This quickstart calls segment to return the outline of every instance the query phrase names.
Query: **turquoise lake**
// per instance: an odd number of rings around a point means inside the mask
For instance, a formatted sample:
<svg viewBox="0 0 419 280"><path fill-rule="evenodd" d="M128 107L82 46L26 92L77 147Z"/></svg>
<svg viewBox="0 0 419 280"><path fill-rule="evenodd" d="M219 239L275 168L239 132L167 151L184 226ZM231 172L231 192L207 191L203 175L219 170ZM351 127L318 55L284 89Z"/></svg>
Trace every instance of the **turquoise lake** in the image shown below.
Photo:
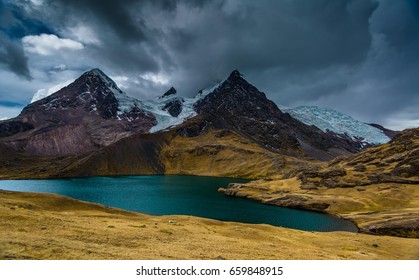
<svg viewBox="0 0 419 280"><path fill-rule="evenodd" d="M260 224L266 224L311 231L347 231L356 232L357 228L353 223L327 214L286 208L262 204L251 200L226 196L216 190L220 187L227 187L230 182L243 183L249 181L241 179L193 176L164 176L138 176L102 177L38 180L0 180L0 189L16 191L54 193L85 201L98 203L108 206L155 215L190 215L226 221Z"/></svg>

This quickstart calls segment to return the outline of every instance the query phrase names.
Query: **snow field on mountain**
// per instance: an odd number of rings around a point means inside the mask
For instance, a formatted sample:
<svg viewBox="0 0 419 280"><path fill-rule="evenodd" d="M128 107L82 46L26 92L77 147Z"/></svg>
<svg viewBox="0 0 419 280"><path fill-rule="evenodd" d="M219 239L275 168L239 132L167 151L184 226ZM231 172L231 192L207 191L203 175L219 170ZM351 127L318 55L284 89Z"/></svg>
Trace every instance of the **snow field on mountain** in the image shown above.
<svg viewBox="0 0 419 280"><path fill-rule="evenodd" d="M363 141L372 144L381 144L386 143L391 140L381 130L357 120L347 115L328 108L322 108L315 106L300 106L292 109L288 108L282 108L282 110L288 113L293 117L309 125L313 125L325 132L330 131L340 134L345 134L349 136L353 139L363 138Z"/></svg>

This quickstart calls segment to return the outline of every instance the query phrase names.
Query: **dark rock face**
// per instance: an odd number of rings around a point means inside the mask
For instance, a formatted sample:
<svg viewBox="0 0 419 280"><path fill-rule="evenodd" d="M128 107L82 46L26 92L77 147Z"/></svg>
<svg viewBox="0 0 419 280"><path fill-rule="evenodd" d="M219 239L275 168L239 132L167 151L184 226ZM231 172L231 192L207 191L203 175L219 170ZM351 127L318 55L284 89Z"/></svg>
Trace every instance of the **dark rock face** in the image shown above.
<svg viewBox="0 0 419 280"><path fill-rule="evenodd" d="M184 99L182 98L175 97L177 92L175 88L173 87L172 86L169 90L160 97L159 98L161 99L165 98L169 99L162 109L168 112L173 117L178 117L181 112L182 112Z"/></svg>
<svg viewBox="0 0 419 280"><path fill-rule="evenodd" d="M35 112L38 110L52 111L78 108L82 108L88 112L97 111L100 116L105 119L116 117L118 108L118 102L111 90L112 86L104 82L96 71L96 69L85 73L71 84L55 93L29 105L22 110L22 115ZM118 92L122 92L118 88Z"/></svg>
<svg viewBox="0 0 419 280"><path fill-rule="evenodd" d="M327 203L321 203L311 202L307 199L305 199L302 197L298 195L286 195L283 197L274 199L267 202L267 204L274 205L278 205L282 207L286 207L290 208L306 210L314 211L323 212L331 205Z"/></svg>
<svg viewBox="0 0 419 280"><path fill-rule="evenodd" d="M151 127L157 124L156 118L149 112L147 112L143 110L137 106L134 106L129 112L125 112L117 116L118 119L123 120L125 119L132 123L132 127L135 127L139 125L143 125L145 127Z"/></svg>
<svg viewBox="0 0 419 280"><path fill-rule="evenodd" d="M17 133L24 132L33 129L34 127L32 124L18 120L8 120L6 121L0 122L0 137L5 137L13 135Z"/></svg>
<svg viewBox="0 0 419 280"><path fill-rule="evenodd" d="M171 116L173 117L177 117L182 112L183 106L183 100L181 99L174 99L174 100L167 102L163 108L163 110L168 111Z"/></svg>
<svg viewBox="0 0 419 280"><path fill-rule="evenodd" d="M283 116L283 114L274 103L266 98L265 94L259 91L245 80L236 69L221 86L202 100L196 104L196 110L198 114L206 114L225 123L225 124L245 133L249 136L268 148L277 150L290 148L295 149L299 149L299 144L296 138L291 136L290 133L281 133L281 128L277 124Z"/></svg>
<svg viewBox="0 0 419 280"><path fill-rule="evenodd" d="M369 125L379 129L388 137L391 139L399 133L401 132L399 131L394 131L386 128L378 124L370 123Z"/></svg>
<svg viewBox="0 0 419 280"><path fill-rule="evenodd" d="M155 117L135 106L131 111L118 115L118 110L119 104L115 94L119 94L127 98L123 92L118 88L116 84L99 69L94 69L85 73L71 84L55 93L45 98L31 104L24 108L21 115L26 115L36 113L40 111L45 111L51 114L61 111L69 110L74 109L82 109L87 113L93 113L98 115L103 119L120 119L126 117L128 121L139 120L145 118L149 121Z"/></svg>
<svg viewBox="0 0 419 280"><path fill-rule="evenodd" d="M253 86L243 79L239 72L235 69L231 74L227 80L217 89L202 100L196 104L197 113L211 113L211 109L216 111L212 114L220 113L224 116L236 115L237 117L241 116L258 120L268 120L271 118L278 118L282 113L274 103L266 98L265 94L259 91ZM238 127L241 124L237 124Z"/></svg>
<svg viewBox="0 0 419 280"><path fill-rule="evenodd" d="M417 221L407 225L405 224L394 226L373 226L364 231L368 233L373 233L383 235L395 236L399 237L408 238L419 238L419 222Z"/></svg>
<svg viewBox="0 0 419 280"><path fill-rule="evenodd" d="M84 73L84 74L68 86L49 96L31 104L25 107L22 112L23 115L36 112L38 110L53 111L70 109L81 108L88 112L96 111L102 118L107 119L114 118L117 116L118 108L118 101L112 91L112 89L122 94L122 92L110 78L107 83L100 77L105 77L107 76L97 69Z"/></svg>
<svg viewBox="0 0 419 280"><path fill-rule="evenodd" d="M305 152L318 158L315 154L322 154L326 159L330 159L329 149L334 148L342 148L349 151L347 146L343 147L333 136L324 133L315 127L306 125L293 118L288 114L281 111L274 102L266 98L266 95L255 87L247 82L237 70L234 70L227 80L211 93L195 105L195 109L198 114L205 114L212 120L216 120L223 126L234 128L254 140L268 149L279 152L296 152L304 150Z"/></svg>
<svg viewBox="0 0 419 280"><path fill-rule="evenodd" d="M160 98L163 98L176 95L177 92L175 88L173 87L171 87L168 91L163 94Z"/></svg>
<svg viewBox="0 0 419 280"><path fill-rule="evenodd" d="M332 137L334 142L336 146L344 147L344 149L351 152L356 153L365 149L373 146L372 144L366 143L365 142L363 138L357 138L355 137L353 138L346 134L340 134L329 130L325 133Z"/></svg>

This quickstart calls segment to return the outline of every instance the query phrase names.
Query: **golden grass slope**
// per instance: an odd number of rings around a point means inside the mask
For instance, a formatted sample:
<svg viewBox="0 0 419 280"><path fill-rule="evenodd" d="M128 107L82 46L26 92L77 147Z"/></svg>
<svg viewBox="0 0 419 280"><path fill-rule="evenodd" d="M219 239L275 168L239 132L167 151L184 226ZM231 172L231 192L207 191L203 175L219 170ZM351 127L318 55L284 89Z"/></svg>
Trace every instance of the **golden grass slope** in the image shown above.
<svg viewBox="0 0 419 280"><path fill-rule="evenodd" d="M314 167L285 176L281 179L253 181L245 185L233 185L225 191L226 194L251 198L270 204L289 207L328 212L354 221L362 231L390 235L419 238L419 129L412 129L403 132L389 143L372 148L348 158L339 158L327 165Z"/></svg>
<svg viewBox="0 0 419 280"><path fill-rule="evenodd" d="M177 135L172 138L169 144L163 147L161 153L161 158L164 165L166 174L180 174L210 176L253 178L259 178L276 176L280 173L289 171L297 166L302 166L306 164L307 160L299 159L271 152L249 140L243 137L236 132L231 130L219 130L211 128L205 133L197 137L184 137Z"/></svg>
<svg viewBox="0 0 419 280"><path fill-rule="evenodd" d="M419 259L419 240L384 236L377 236L345 232L332 232L326 233L308 232L264 225L256 225L217 221L187 216L149 216L106 207L97 204L87 203L56 195L0 191L0 259Z"/></svg>

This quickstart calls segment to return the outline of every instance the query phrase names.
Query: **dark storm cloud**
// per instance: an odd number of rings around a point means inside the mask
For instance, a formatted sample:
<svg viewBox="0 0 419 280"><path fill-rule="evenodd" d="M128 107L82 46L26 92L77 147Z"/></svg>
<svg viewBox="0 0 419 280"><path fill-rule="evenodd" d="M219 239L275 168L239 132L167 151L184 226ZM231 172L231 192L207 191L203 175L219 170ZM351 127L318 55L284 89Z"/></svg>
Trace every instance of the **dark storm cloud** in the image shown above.
<svg viewBox="0 0 419 280"><path fill-rule="evenodd" d="M263 80L271 80L270 85L279 80L293 79L292 75L300 76L336 65L356 65L363 62L367 55L371 44L371 35L369 31L369 18L378 6L377 1L218 1L210 4L203 9L194 8L182 3L178 4L176 12L178 16L176 20L172 18L162 19L161 24L167 26L166 35L170 52L177 65L181 65L185 73L181 76L194 79L187 84L184 81L186 94L192 94L206 81L208 85L214 80L223 78L236 67L254 81ZM281 77L273 75L266 77L266 73L286 73ZM276 92L274 88L261 83L262 88Z"/></svg>
<svg viewBox="0 0 419 280"><path fill-rule="evenodd" d="M373 24L374 31L386 35L386 41L393 47L399 48L400 50L413 43L418 40L419 30L419 5L417 1L408 0L404 1L387 1L382 2L383 8L378 10L376 14L377 19Z"/></svg>
<svg viewBox="0 0 419 280"><path fill-rule="evenodd" d="M177 2L165 0L155 1L143 1L129 0L125 1L97 0L78 1L74 0L45 1L43 8L43 20L56 27L64 38L68 33L68 27L81 26L89 27L99 42L86 47L86 53L100 62L99 64L116 73L122 73L136 75L146 72L159 72L163 64L169 68L174 64L165 51L161 41L163 35L160 30L149 27L142 14L143 7L149 7L155 11L162 11L169 14L176 8ZM99 65L91 65L96 68Z"/></svg>
<svg viewBox="0 0 419 280"><path fill-rule="evenodd" d="M38 25L31 26L26 20L22 10L22 13L14 6L0 2L0 65L4 67L18 75L27 79L31 79L30 72L28 66L28 60L23 51L22 46L19 40L21 36L23 36L28 33L28 28L33 29L39 27Z"/></svg>
<svg viewBox="0 0 419 280"><path fill-rule="evenodd" d="M98 20L99 23L103 24L103 28L111 28L120 38L129 42L132 41L141 41L146 40L146 35L143 30L144 28L141 18L137 18L131 13L135 11L135 7L140 1L132 0L117 1L109 0L86 0L82 1L76 0L62 0L60 1L48 1L48 5L62 8L61 12L68 13L75 15L83 15L91 16Z"/></svg>
<svg viewBox="0 0 419 280"><path fill-rule="evenodd" d="M32 67L39 72L45 72L62 63L66 65L63 75L71 71L75 73L99 66L108 74L125 78L124 88L130 94L140 97L150 97L161 94L171 86L175 86L181 95L190 96L196 94L198 90L222 80L234 69L239 69L249 81L265 92L267 96L282 105L319 105L331 107L358 116L361 120L390 123L389 118L396 115L413 120L418 101L419 84L415 78L419 70L419 5L417 0L394 1L390 0L280 0L248 1L230 0L196 1L190 0L125 1L99 0L44 0L42 5L34 5L22 0L12 2L6 17L0 17L1 26L9 26L0 38L6 47L0 48L0 61L15 73L29 77L26 60L18 38L30 34L56 34L61 38L68 38L83 43L83 49L74 56L64 53L45 58L33 55L29 56ZM11 61L10 55L21 60Z"/></svg>
<svg viewBox="0 0 419 280"><path fill-rule="evenodd" d="M331 65L342 64L356 64L366 58L371 41L368 20L377 7L377 2L360 0L348 1L156 1L110 1L89 0L83 1L69 0L64 1L50 1L44 5L46 10L45 20L56 26L81 23L87 24L94 29L102 44L87 49L105 65L113 70L162 73L173 77L172 81L184 95L192 95L201 87L223 78L236 67L251 76L255 73L263 73L271 69L286 69L288 73L297 73L326 68Z"/></svg>
<svg viewBox="0 0 419 280"><path fill-rule="evenodd" d="M53 33L53 31L43 23L32 16L24 9L22 9L18 6L11 4L7 4L0 2L0 30L4 33L9 37L13 39L19 39L26 35L32 34L49 33Z"/></svg>
<svg viewBox="0 0 419 280"><path fill-rule="evenodd" d="M419 82L417 78L419 71L419 24L418 1L387 1L380 1L380 6L371 18L371 31L374 37L369 56L360 71L348 79L351 83L349 90L343 93L348 97L352 93L361 101L357 104L348 100L349 113L357 114L364 119L391 124L397 120L403 114L407 124L417 123L413 126L419 126L419 115L410 113L414 111L419 112Z"/></svg>
<svg viewBox="0 0 419 280"><path fill-rule="evenodd" d="M25 104L23 104L14 102L6 101L0 101L0 106L13 107L19 107L23 105Z"/></svg>
<svg viewBox="0 0 419 280"><path fill-rule="evenodd" d="M15 42L7 37L0 33L0 64L4 65L10 70L16 74L27 79L31 79L30 72L28 68L28 60L23 51L20 42Z"/></svg>

